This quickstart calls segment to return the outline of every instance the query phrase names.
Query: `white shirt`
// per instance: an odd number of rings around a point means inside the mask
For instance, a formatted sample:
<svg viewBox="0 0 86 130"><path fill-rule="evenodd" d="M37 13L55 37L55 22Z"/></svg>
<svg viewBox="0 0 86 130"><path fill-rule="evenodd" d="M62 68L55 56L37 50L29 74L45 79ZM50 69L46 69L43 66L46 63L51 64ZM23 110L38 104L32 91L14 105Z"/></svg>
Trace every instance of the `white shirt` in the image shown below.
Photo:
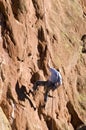
<svg viewBox="0 0 86 130"><path fill-rule="evenodd" d="M57 84L55 83L60 83L58 84L62 85L62 77L59 71L58 71L54 68L50 68L51 75L50 75L49 79L51 82Z"/></svg>

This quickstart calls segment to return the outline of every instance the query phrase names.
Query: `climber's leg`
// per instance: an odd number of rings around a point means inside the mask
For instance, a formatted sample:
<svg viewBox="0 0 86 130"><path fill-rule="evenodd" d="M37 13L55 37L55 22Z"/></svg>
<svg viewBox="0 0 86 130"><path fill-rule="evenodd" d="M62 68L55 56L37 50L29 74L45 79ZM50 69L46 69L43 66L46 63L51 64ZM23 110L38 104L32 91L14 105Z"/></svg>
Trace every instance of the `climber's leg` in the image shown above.
<svg viewBox="0 0 86 130"><path fill-rule="evenodd" d="M44 95L44 102L47 102L48 94L50 90L51 89L47 87Z"/></svg>
<svg viewBox="0 0 86 130"><path fill-rule="evenodd" d="M43 81L37 80L39 81L36 81L33 87L33 90L37 90L38 86L45 86L47 83L47 81Z"/></svg>
<svg viewBox="0 0 86 130"><path fill-rule="evenodd" d="M37 90L39 86L46 86L47 85L47 81L43 81L39 80L35 82L31 91L30 89L28 94L29 96L31 92L33 96L34 95L36 90Z"/></svg>

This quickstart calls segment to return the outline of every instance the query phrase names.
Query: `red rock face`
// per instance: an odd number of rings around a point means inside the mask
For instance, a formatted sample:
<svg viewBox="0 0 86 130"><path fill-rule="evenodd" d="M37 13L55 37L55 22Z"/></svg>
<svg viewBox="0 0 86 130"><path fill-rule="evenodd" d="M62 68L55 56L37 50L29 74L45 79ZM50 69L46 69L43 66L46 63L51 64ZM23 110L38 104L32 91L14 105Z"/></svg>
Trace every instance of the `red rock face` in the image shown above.
<svg viewBox="0 0 86 130"><path fill-rule="evenodd" d="M35 1L37 0L9 0L1 0L0 3L0 105L8 119L10 123L12 130L70 130L81 129L80 125L81 126L86 123L86 93L86 53L82 52L82 44L81 37L86 33L85 10L86 5L84 0L81 0L79 3L77 0L71 1L63 0L65 1L54 0L40 1L42 0ZM60 68L63 80L63 84L56 90L52 94L52 89L50 92L51 97L48 97L48 100L45 106L45 109L42 107L44 103L44 95L45 91L43 86L40 87L34 96L32 94L28 95L29 90L32 88L34 83L38 80L47 80L49 73L47 65L49 61L49 58L52 66Z"/></svg>

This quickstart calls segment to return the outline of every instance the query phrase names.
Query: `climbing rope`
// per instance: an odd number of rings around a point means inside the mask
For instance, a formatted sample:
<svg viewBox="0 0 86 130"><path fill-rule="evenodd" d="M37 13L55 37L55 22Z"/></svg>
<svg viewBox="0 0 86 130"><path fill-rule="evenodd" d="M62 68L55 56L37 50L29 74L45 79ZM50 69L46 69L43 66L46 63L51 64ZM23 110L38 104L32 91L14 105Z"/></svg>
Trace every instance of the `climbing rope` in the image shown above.
<svg viewBox="0 0 86 130"><path fill-rule="evenodd" d="M45 5L45 1L43 0L43 4L44 16L44 21L46 33L46 39L45 37L46 42L48 42L47 37L47 32L46 19L46 12ZM54 104L53 99L53 90L52 93L52 106L51 110L52 120L51 119L52 125L52 130L53 130L53 125L54 127L53 122L53 104L54 106L53 102ZM52 60L51 53L50 55L50 56ZM50 53L50 52L49 51L49 53Z"/></svg>
<svg viewBox="0 0 86 130"><path fill-rule="evenodd" d="M44 17L43 18L45 26L45 34L46 32L45 36L45 40L48 44L48 38L47 34L48 30L47 28L47 24L46 20L47 22L46 17L46 13L45 4L45 0L43 0L43 4L44 16L43 14ZM50 51L48 50L49 55L53 64L54 65L55 65L52 59L52 57Z"/></svg>
<svg viewBox="0 0 86 130"><path fill-rule="evenodd" d="M43 5L44 15L43 19L44 17L43 21L44 20L45 27L46 33L45 41L47 42L47 32L46 19L46 13L45 4L44 0L43 1Z"/></svg>
<svg viewBox="0 0 86 130"><path fill-rule="evenodd" d="M53 130L53 125L54 127L53 122L53 107L54 103L53 105L54 101L53 103L53 98L52 99L52 112L51 110L52 116L52 130ZM52 97L53 97L53 90L52 92Z"/></svg>

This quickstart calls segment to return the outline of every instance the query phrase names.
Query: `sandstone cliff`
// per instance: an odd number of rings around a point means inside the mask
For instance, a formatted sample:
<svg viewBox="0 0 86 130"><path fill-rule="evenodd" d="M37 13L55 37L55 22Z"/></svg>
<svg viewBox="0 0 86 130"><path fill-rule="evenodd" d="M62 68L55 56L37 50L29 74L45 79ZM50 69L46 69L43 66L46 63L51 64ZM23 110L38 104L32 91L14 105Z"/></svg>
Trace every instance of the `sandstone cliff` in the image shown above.
<svg viewBox="0 0 86 130"><path fill-rule="evenodd" d="M2 110L0 112L0 125L0 129L5 130L11 129L14 130L67 130L86 129L85 125L86 123L86 49L83 53L83 41L82 37L86 34L86 0L24 0L0 0L0 106ZM48 75L48 71L47 64L50 58L52 66L56 66L60 68L63 79L63 85L53 92L53 99L49 97L45 107L45 109L41 107L44 101L44 91L43 87L39 88L35 96L30 95L30 97L23 92L28 92L32 87L35 81L39 79L46 80ZM6 119L3 122L3 111ZM7 119L9 122L7 126L6 125ZM52 95L52 90L49 94ZM34 106L36 106L36 111L34 107ZM8 127L9 123L11 125Z"/></svg>

